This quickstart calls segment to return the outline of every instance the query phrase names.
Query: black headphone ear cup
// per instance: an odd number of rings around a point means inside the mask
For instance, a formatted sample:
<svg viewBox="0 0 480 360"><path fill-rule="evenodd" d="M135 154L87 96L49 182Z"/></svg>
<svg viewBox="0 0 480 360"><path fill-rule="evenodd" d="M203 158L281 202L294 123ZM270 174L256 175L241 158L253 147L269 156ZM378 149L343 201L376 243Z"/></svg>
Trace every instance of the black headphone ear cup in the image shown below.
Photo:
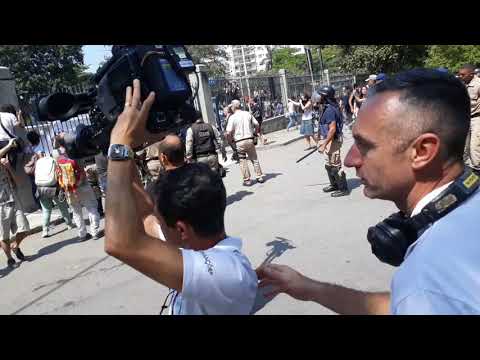
<svg viewBox="0 0 480 360"><path fill-rule="evenodd" d="M416 234L408 219L403 216L403 214L393 214L393 215L368 230L367 238L371 245L372 251L381 261L394 266L399 266L403 261L406 252L408 248L416 239Z"/></svg>

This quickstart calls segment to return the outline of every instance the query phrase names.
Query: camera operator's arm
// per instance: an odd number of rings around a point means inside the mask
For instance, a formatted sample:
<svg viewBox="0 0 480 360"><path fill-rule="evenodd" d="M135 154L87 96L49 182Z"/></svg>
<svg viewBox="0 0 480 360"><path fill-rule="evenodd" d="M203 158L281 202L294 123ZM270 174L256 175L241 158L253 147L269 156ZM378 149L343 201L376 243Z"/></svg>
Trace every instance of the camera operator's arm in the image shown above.
<svg viewBox="0 0 480 360"><path fill-rule="evenodd" d="M265 297L272 298L282 292L286 293L296 299L304 301L313 301L339 314L348 315L385 315L390 313L390 294L387 292L376 292L378 293L360 291L333 284L318 282L303 275L289 267L284 265L269 264L261 267L256 271L260 281L259 287L272 286L271 292L265 294Z"/></svg>
<svg viewBox="0 0 480 360"><path fill-rule="evenodd" d="M186 154L185 154L187 162L191 162L193 157L193 131L191 127L187 129L186 136L186 141L185 139L186 145Z"/></svg>
<svg viewBox="0 0 480 360"><path fill-rule="evenodd" d="M0 149L0 158L4 157L10 150L16 146L15 139L10 139L7 145Z"/></svg>
<svg viewBox="0 0 480 360"><path fill-rule="evenodd" d="M16 114L17 121L15 125L16 126L23 128L25 127L25 122L22 113L23 112L19 109Z"/></svg>
<svg viewBox="0 0 480 360"><path fill-rule="evenodd" d="M147 276L168 287L178 291L182 291L183 275L183 262L181 250L146 234L140 213L135 205L136 194L132 185L135 165L133 160L119 161L109 161L108 168L108 189L106 203L105 251L125 263ZM111 135L111 144L122 144L133 147L146 142L153 143L146 132L146 124L149 111L154 101L154 93L150 94L140 109L140 82L135 79L133 95L131 87L128 87L124 111L119 117ZM159 141L165 134L157 134L155 140Z"/></svg>

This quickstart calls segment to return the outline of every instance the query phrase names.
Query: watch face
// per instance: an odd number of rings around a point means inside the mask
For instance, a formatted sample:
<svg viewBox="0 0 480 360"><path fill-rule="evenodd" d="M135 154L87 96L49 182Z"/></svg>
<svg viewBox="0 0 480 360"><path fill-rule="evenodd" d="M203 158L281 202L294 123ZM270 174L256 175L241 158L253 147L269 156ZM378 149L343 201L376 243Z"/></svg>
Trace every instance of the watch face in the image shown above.
<svg viewBox="0 0 480 360"><path fill-rule="evenodd" d="M115 144L111 144L108 153L108 157L112 160L125 160L132 159L133 157L133 153L127 146L123 145Z"/></svg>

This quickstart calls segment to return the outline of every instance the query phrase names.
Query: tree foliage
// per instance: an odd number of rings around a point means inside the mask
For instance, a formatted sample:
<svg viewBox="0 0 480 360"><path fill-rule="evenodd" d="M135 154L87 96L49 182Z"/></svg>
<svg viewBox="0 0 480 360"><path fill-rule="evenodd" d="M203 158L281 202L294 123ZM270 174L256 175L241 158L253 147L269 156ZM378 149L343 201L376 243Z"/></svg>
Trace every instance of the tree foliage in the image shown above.
<svg viewBox="0 0 480 360"><path fill-rule="evenodd" d="M395 73L402 70L423 66L428 53L428 46L424 45L339 45L340 51L339 55L340 59L340 65L346 72L361 73L376 73L380 72L389 73Z"/></svg>
<svg viewBox="0 0 480 360"><path fill-rule="evenodd" d="M187 49L192 57L195 64L204 64L207 68L207 72L210 77L221 77L226 75L228 71L227 60L227 54L225 50L222 46L218 45L186 45Z"/></svg>
<svg viewBox="0 0 480 360"><path fill-rule="evenodd" d="M9 68L15 78L18 95L26 94L49 93L54 87L75 85L82 81L83 74L87 67L84 64L82 45L0 45L0 66L5 66Z"/></svg>
<svg viewBox="0 0 480 360"><path fill-rule="evenodd" d="M282 48L273 50L272 59L272 71L277 74L279 69L285 69L288 73L300 75L306 73L308 67L305 54L294 54L295 50L291 48Z"/></svg>
<svg viewBox="0 0 480 360"><path fill-rule="evenodd" d="M478 67L480 64L480 45L431 45L428 50L428 57L425 63L426 67L445 67L454 72L458 71L462 65L469 63Z"/></svg>

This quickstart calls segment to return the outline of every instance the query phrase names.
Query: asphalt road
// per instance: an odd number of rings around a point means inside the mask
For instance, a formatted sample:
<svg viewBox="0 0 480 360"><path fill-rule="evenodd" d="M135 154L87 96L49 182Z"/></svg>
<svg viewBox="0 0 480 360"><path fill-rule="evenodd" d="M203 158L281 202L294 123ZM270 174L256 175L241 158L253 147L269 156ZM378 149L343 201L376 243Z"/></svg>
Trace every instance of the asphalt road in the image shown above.
<svg viewBox="0 0 480 360"><path fill-rule="evenodd" d="M255 184L251 187L243 187L238 164L227 163L228 174L224 180L227 190L226 230L229 235L241 237L244 243L244 251L255 268L265 261L289 265L314 278L366 290L388 290L394 268L379 262L371 253L366 237L367 228L396 210L392 203L364 198L361 185L352 169L347 169L347 178L352 191L350 195L342 198L332 198L321 190L328 182L322 155L316 153L297 165L295 161L305 154L303 140L287 145L259 151L260 162L267 180L264 184ZM56 227L52 237L43 240L38 233L25 240L22 250L30 259L11 272L7 269L5 256L0 254L0 314L157 314L169 290L107 255L103 252L103 239L81 243L76 243L76 230L69 230L62 224ZM315 303L296 301L283 293L263 307L257 314L332 314L329 310ZM352 139L347 133L343 157Z"/></svg>

